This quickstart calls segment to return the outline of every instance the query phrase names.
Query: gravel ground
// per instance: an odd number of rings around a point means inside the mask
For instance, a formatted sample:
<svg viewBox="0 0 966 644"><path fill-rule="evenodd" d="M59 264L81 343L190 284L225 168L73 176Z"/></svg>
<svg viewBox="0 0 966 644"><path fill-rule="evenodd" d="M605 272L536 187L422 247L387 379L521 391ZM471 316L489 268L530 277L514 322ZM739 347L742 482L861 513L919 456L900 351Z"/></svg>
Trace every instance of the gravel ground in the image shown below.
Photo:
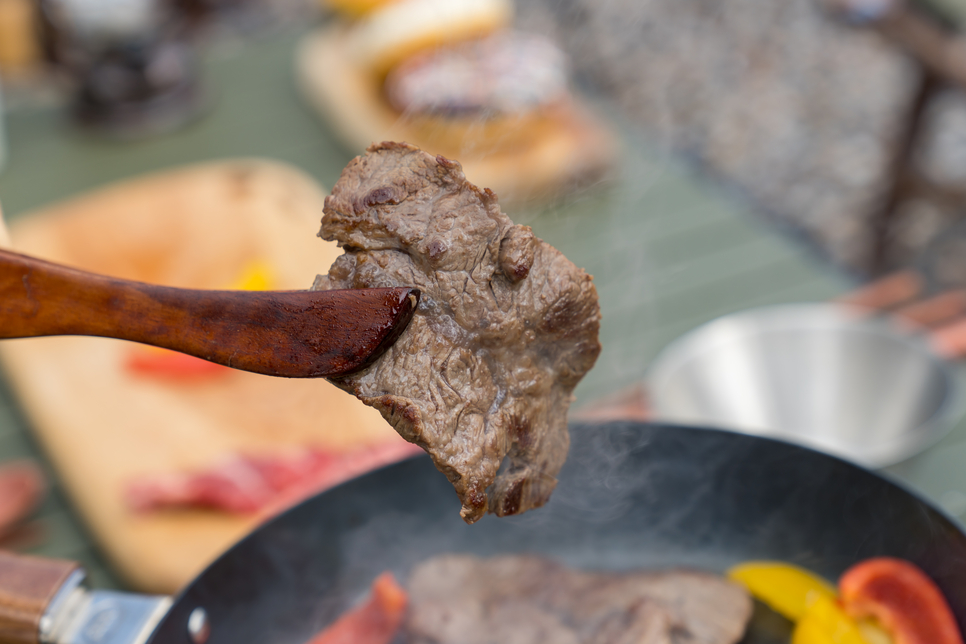
<svg viewBox="0 0 966 644"><path fill-rule="evenodd" d="M906 112L917 77L917 68L878 36L835 23L809 0L521 0L518 10L519 27L550 34L571 54L577 75L610 98L659 143L684 152L743 191L766 214L802 233L833 261L860 274L868 255L867 221L882 199L890 143ZM919 153L933 177L966 182L966 97L950 91L932 105L930 143ZM932 237L956 215L921 203L909 203L902 209L896 232L898 241L889 262L896 266L913 262Z"/></svg>

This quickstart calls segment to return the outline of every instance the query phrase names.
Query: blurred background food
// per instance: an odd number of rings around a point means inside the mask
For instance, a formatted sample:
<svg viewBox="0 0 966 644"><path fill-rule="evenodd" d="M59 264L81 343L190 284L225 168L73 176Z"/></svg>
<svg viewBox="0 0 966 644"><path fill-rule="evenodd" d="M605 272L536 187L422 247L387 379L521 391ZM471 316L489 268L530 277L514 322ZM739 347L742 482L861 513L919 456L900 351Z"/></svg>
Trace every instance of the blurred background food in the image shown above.
<svg viewBox="0 0 966 644"><path fill-rule="evenodd" d="M0 67L5 75L15 75L23 72L38 64L40 56L38 10L35 4L28 0L4 0L0 5Z"/></svg>
<svg viewBox="0 0 966 644"><path fill-rule="evenodd" d="M603 310L601 362L577 390L577 407L604 419L615 409L589 404L607 395L639 417L653 414L640 384L653 357L674 339L719 316L763 305L833 299L868 281L879 286L870 305L917 325L942 324L950 347L966 346L966 332L954 330L966 311L959 288L966 286L963 168L966 155L966 108L958 63L966 14L962 0L784 0L467 0L459 3L434 0L0 0L0 70L8 143L0 196L15 229L14 245L101 271L190 286L304 289L331 260L316 233L325 187L333 185L345 164L371 141L400 134L463 163L470 180L496 189L506 210L595 276ZM281 463L319 462L367 435L358 421L338 421L331 433L315 420L332 416L318 401L290 405L281 401L313 399L303 384L211 374L166 355L95 341L91 353L11 348L0 396L0 461L36 457L49 476L48 493L21 507L22 525L45 524L44 538L17 542L30 551L82 559L99 585L132 584L158 589L175 587L260 517L193 507L137 515L124 499L134 474L204 476L244 467L263 473ZM961 422L936 447L888 469L957 516L966 516L966 429ZM173 551L154 567L139 567L147 545ZM165 400L148 408L135 404L143 387ZM901 309L943 296L940 309ZM266 157L275 163L240 161L239 157ZM258 250L272 245L270 262Z"/></svg>
<svg viewBox="0 0 966 644"><path fill-rule="evenodd" d="M364 12L342 10L333 21L307 37L298 54L298 79L303 95L348 147L361 150L374 140L403 140L459 161L473 180L497 192L507 205L555 199L603 179L615 163L615 141L608 127L585 106L586 101L573 91L566 55L547 38L513 29L514 5L508 0L397 0Z"/></svg>
<svg viewBox="0 0 966 644"><path fill-rule="evenodd" d="M573 0L466 0L450 3L426 0L114 0L1 0L0 5L0 65L15 101L38 93L20 91L46 58L73 79L77 118L114 121L136 118L116 105L152 99L140 123L113 126L121 132L173 128L203 111L205 96L195 57L321 19L352 23L347 55L383 76L413 54L464 42L513 26L528 33L545 36L564 51L578 88L614 107L645 131L651 142L691 157L752 200L758 213L797 233L827 258L860 276L915 262L939 233L956 220L964 197L955 189L966 154L966 105L951 79L939 79L924 106L915 140L905 153L920 169L925 188L890 206L897 154L915 111L924 69L896 38L884 37L866 22L842 15L842 5L871 16L887 7L907 5L943 34L955 39L966 16L961 0L881 0L795 0L771 5L760 0L612 2ZM473 154L473 144L453 145L453 138L467 137L465 122L420 121L427 109L401 97L402 71L388 85L387 97L397 112L410 117L427 140L448 151ZM492 145L495 127L516 144L540 128L533 120L470 119L478 145ZM108 15L129 16L108 38L76 17L86 15L90 24ZM883 233L874 232L876 215L884 209L894 210ZM876 235L887 239L880 258L869 247ZM430 112L467 113L436 103ZM352 137L349 126L335 129L343 142ZM77 54L83 48L98 50L94 59ZM105 102L116 106L115 113L103 114ZM79 11L67 24L64 14Z"/></svg>

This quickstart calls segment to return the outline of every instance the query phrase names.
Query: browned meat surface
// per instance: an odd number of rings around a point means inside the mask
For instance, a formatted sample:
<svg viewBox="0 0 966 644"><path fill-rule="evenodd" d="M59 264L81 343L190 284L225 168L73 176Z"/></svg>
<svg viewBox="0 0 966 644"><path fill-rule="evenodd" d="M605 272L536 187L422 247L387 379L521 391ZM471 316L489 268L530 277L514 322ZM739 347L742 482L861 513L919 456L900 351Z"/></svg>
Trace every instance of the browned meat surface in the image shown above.
<svg viewBox="0 0 966 644"><path fill-rule="evenodd" d="M500 210L496 196L467 182L459 164L400 143L381 143L348 164L326 201L320 237L338 242L346 251L315 284L315 289L414 286L422 291L421 303L409 327L383 356L365 370L334 382L378 410L405 439L424 448L454 486L463 504L461 516L470 524L489 511L501 516L519 513L547 502L569 447L566 419L573 389L599 355L599 306L592 278L524 226L516 225Z"/></svg>
<svg viewBox="0 0 966 644"><path fill-rule="evenodd" d="M415 317L394 345L367 370L333 381L379 411L403 438L424 448L460 494L463 519L471 524L489 511L501 516L536 508L549 500L568 449L567 412L575 385L598 359L600 312L592 279L549 244L535 237L529 227L516 225L501 211L494 194L467 182L458 163L402 143L381 143L348 164L326 201L320 237L338 242L345 250L325 275L317 277L314 289L417 286L423 294Z"/></svg>
<svg viewBox="0 0 966 644"><path fill-rule="evenodd" d="M413 571L408 584L410 607L405 628L411 644L578 644L731 644L741 639L752 611L752 603L745 590L721 577L707 573L687 571L607 573L574 571L542 557L515 555L482 559L466 555L445 555L424 562Z"/></svg>

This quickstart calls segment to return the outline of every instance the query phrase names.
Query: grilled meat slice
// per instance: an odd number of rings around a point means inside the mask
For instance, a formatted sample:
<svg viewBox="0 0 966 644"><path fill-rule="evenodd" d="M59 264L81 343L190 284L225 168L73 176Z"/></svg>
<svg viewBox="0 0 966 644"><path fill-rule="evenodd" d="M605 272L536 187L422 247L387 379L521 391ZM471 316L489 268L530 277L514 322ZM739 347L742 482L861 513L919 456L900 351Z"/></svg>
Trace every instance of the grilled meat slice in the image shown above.
<svg viewBox="0 0 966 644"><path fill-rule="evenodd" d="M501 516L519 513L547 502L568 450L567 411L575 385L593 365L599 353L599 306L592 278L524 226L516 225L500 210L495 194L468 183L458 163L403 143L381 143L348 164L326 201L320 237L338 242L346 251L314 285L314 289L412 286L422 290L421 304L408 328L384 355L363 371L332 381L378 410L405 439L424 448L454 486L462 502L461 516L470 524L489 511Z"/></svg>

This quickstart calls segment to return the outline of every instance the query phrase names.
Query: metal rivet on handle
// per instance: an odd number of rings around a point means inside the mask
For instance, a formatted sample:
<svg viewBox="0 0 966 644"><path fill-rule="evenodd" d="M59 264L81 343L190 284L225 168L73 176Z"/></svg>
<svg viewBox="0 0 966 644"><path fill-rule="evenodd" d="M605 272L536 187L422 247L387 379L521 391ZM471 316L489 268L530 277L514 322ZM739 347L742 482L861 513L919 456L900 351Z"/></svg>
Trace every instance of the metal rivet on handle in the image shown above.
<svg viewBox="0 0 966 644"><path fill-rule="evenodd" d="M206 611L201 607L197 607L191 613L188 619L187 628L193 644L205 644L210 636L210 625Z"/></svg>

